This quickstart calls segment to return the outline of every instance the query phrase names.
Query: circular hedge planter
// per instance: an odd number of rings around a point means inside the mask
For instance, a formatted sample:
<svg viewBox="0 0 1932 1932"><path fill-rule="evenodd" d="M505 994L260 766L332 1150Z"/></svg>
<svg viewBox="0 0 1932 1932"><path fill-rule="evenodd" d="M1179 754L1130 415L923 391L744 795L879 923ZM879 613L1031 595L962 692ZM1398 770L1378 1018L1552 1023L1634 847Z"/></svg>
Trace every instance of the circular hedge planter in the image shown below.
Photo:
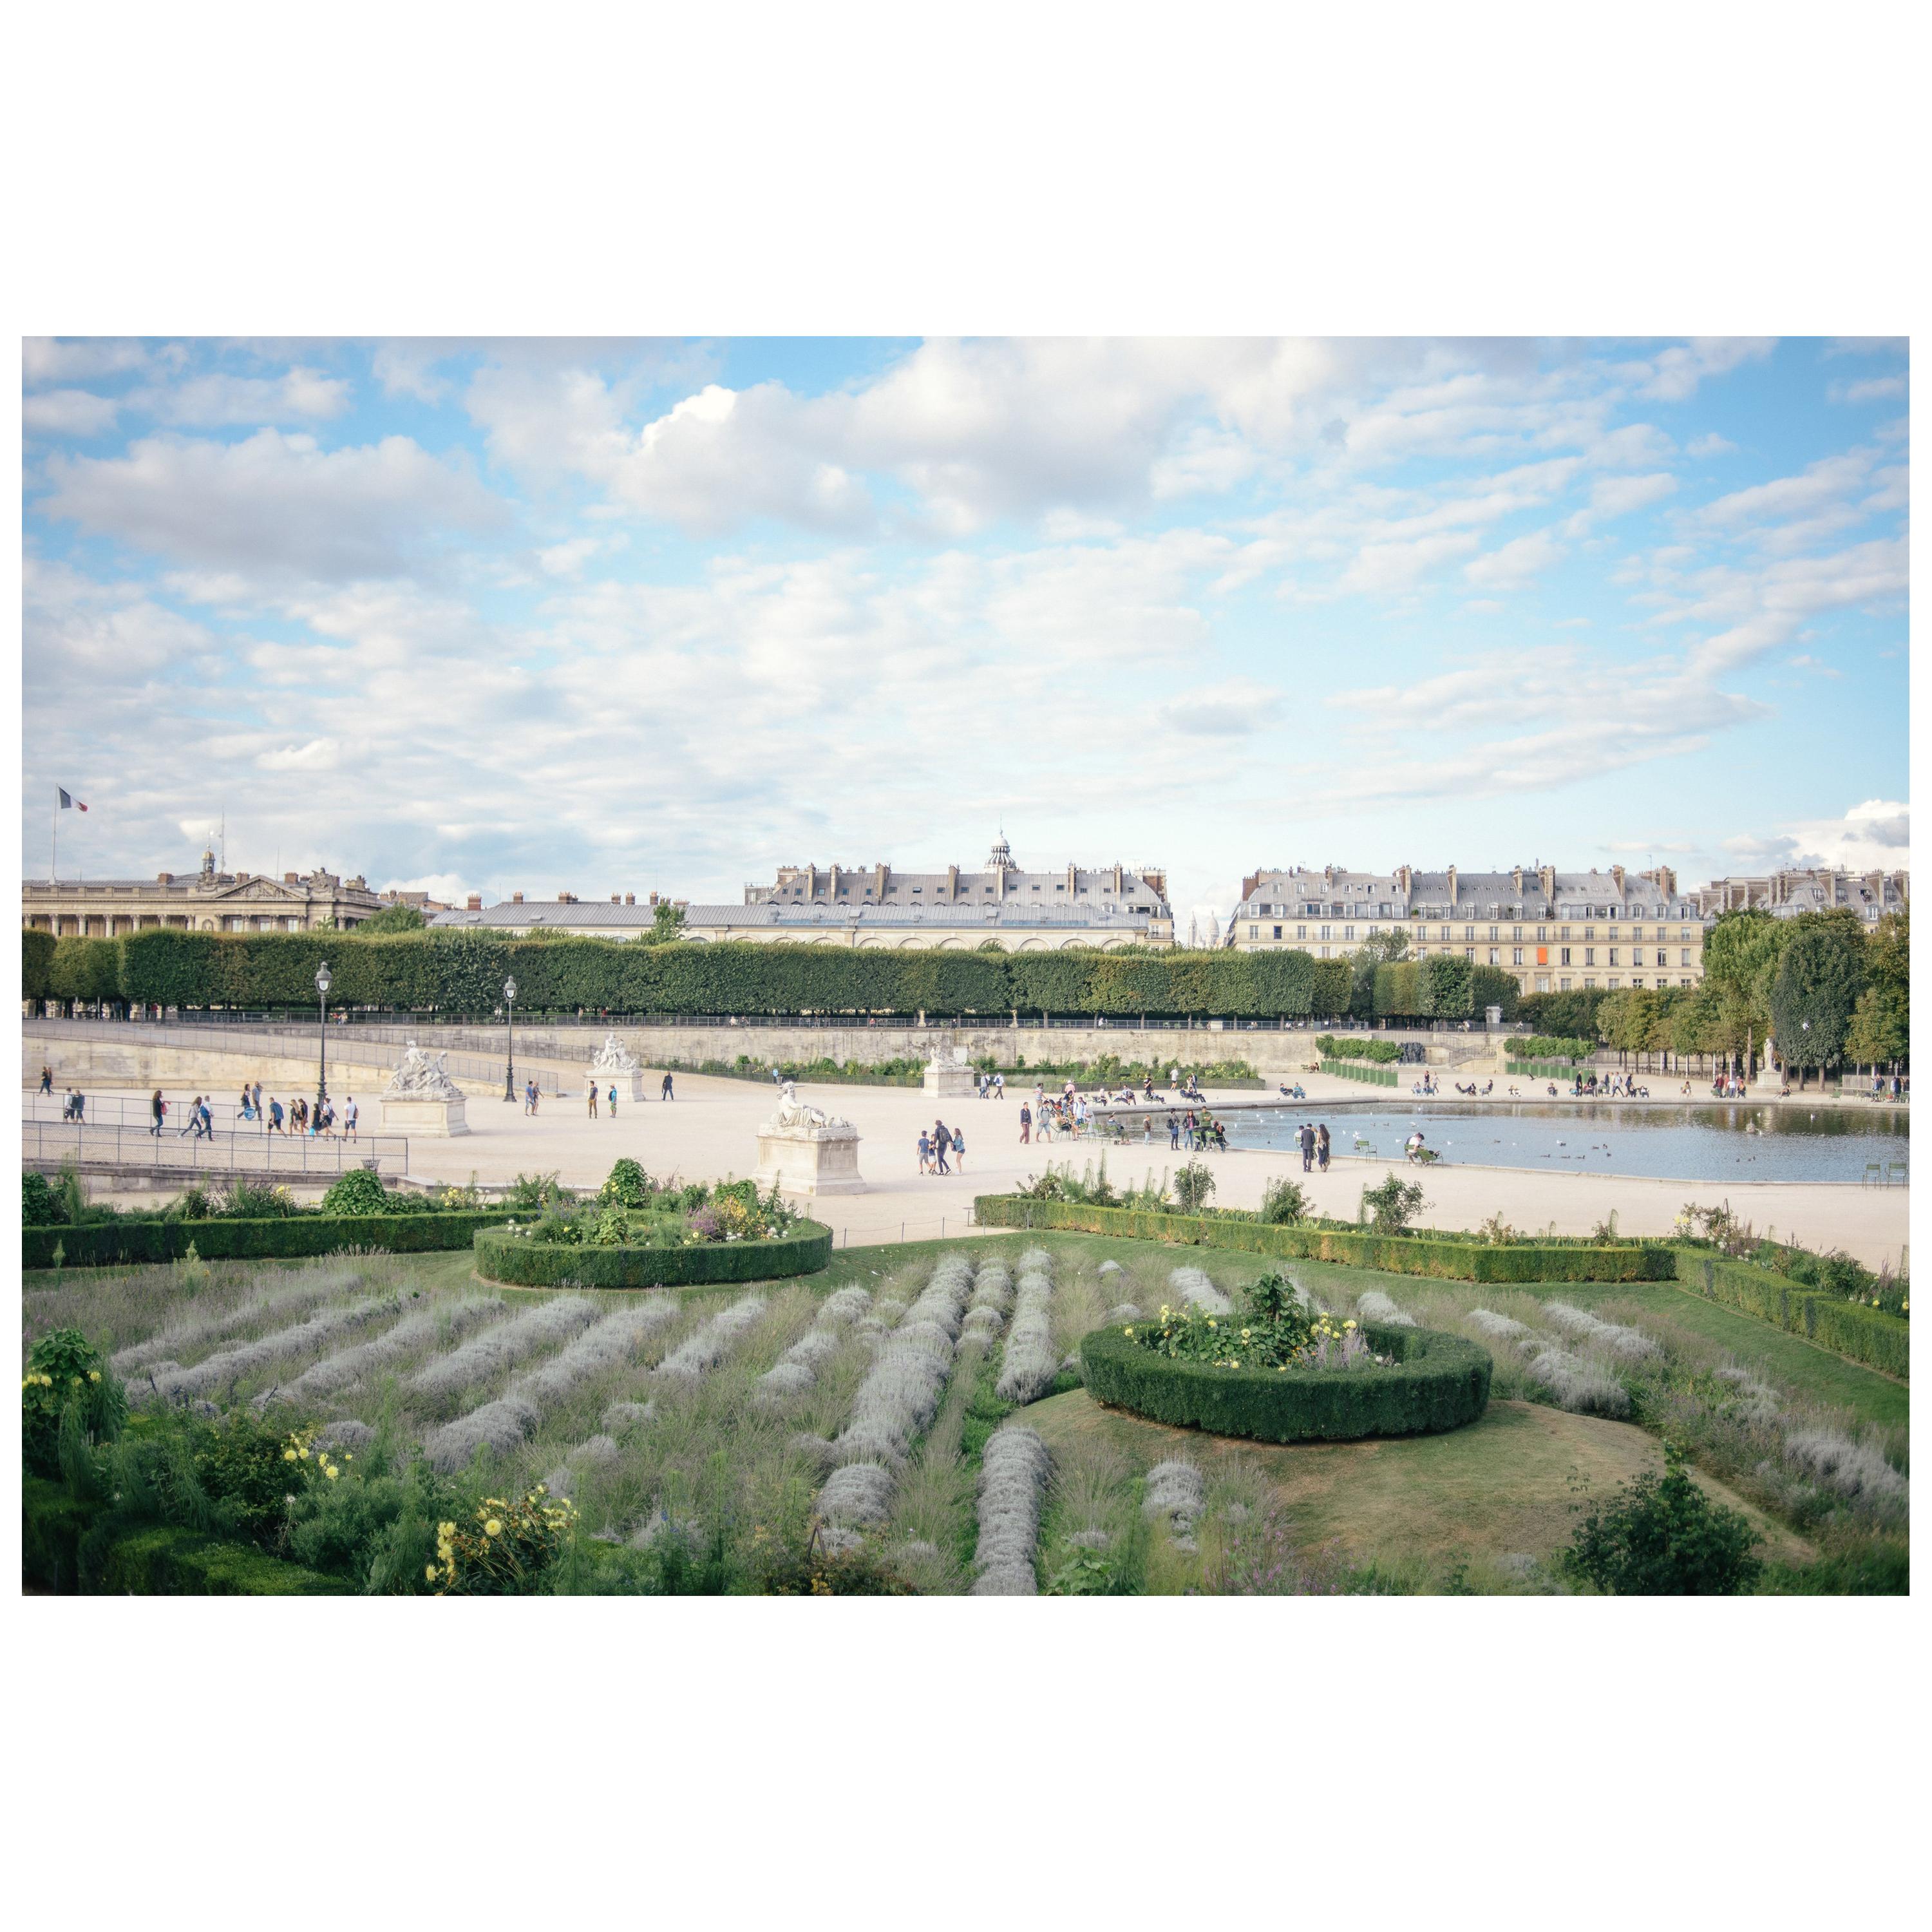
<svg viewBox="0 0 1932 1932"><path fill-rule="evenodd" d="M1451 1430L1478 1420L1488 1401L1492 1366L1488 1352L1460 1337L1432 1330L1364 1323L1364 1330L1376 1352L1396 1356L1394 1366L1372 1370L1237 1370L1168 1358L1139 1346L1115 1325L1089 1333L1081 1342L1081 1354L1086 1388L1099 1400L1160 1422L1273 1442L1354 1439Z"/></svg>
<svg viewBox="0 0 1932 1932"><path fill-rule="evenodd" d="M500 1228L478 1230L473 1241L477 1274L485 1279L517 1286L632 1289L763 1280L814 1273L828 1266L832 1250L832 1232L824 1225L806 1220L782 1238L697 1244L676 1248L541 1244Z"/></svg>

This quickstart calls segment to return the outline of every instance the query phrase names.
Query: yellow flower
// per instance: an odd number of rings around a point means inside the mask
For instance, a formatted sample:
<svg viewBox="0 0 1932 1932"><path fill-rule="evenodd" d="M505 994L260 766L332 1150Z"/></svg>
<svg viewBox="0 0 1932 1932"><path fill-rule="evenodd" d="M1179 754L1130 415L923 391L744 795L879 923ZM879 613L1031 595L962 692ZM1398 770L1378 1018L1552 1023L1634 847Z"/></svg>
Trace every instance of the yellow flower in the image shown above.
<svg viewBox="0 0 1932 1932"><path fill-rule="evenodd" d="M1132 1327L1125 1327L1123 1330L1124 1335L1130 1339L1132 1337L1134 1331Z"/></svg>
<svg viewBox="0 0 1932 1932"><path fill-rule="evenodd" d="M1343 1327L1345 1330L1351 1330L1355 1328L1357 1324L1353 1319L1345 1322Z"/></svg>
<svg viewBox="0 0 1932 1932"><path fill-rule="evenodd" d="M494 1538L500 1534L502 1526L500 1520L492 1516L485 1522L484 1528L486 1536Z"/></svg>
<svg viewBox="0 0 1932 1932"><path fill-rule="evenodd" d="M284 1460L292 1462L297 1460L296 1450L286 1448L283 1453Z"/></svg>
<svg viewBox="0 0 1932 1932"><path fill-rule="evenodd" d="M98 1384L101 1379L100 1373L98 1370L89 1371L89 1381Z"/></svg>
<svg viewBox="0 0 1932 1932"><path fill-rule="evenodd" d="M437 1566L433 1564L426 1566L426 1580L433 1582L436 1580L439 1574Z"/></svg>
<svg viewBox="0 0 1932 1932"><path fill-rule="evenodd" d="M305 1444L300 1448L298 1453L299 1460L310 1460L310 1450Z"/></svg>
<svg viewBox="0 0 1932 1932"><path fill-rule="evenodd" d="M324 1465L324 1473L327 1479L332 1481L339 1478L340 1472L338 1466L332 1465Z"/></svg>

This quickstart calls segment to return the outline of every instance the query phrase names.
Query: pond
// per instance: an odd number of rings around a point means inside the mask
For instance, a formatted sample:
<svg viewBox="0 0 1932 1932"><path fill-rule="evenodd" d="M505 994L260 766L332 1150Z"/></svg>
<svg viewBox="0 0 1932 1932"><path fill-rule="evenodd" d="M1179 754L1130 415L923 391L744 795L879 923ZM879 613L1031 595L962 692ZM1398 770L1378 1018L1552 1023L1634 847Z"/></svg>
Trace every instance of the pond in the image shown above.
<svg viewBox="0 0 1932 1932"><path fill-rule="evenodd" d="M1231 1148L1290 1148L1303 1120L1328 1121L1334 1154L1400 1157L1408 1136L1418 1128L1444 1162L1559 1171L1566 1167L1642 1177L1704 1181L1863 1183L1872 1162L1898 1172L1882 1178L1902 1181L1909 1159L1909 1112L1905 1109L1780 1107L1738 1103L1609 1103L1466 1108L1419 1102L1409 1106L1322 1111L1297 1107L1230 1112L1225 1116Z"/></svg>

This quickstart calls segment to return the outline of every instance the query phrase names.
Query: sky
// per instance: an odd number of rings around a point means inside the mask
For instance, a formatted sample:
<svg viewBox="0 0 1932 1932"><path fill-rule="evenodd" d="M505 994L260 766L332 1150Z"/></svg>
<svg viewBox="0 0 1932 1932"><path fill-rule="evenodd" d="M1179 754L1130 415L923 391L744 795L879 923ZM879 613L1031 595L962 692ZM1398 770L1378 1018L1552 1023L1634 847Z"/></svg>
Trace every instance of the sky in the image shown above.
<svg viewBox="0 0 1932 1932"><path fill-rule="evenodd" d="M59 815L62 877L190 871L219 824L230 870L329 870L448 898L633 892L730 902L783 863L978 867L1002 829L1022 866L1161 866L1179 917L1229 912L1245 872L1276 866L1673 866L1686 884L1789 863L1907 866L1906 348L1889 340L32 340L24 345L23 855L44 877L56 786L89 805Z"/></svg>

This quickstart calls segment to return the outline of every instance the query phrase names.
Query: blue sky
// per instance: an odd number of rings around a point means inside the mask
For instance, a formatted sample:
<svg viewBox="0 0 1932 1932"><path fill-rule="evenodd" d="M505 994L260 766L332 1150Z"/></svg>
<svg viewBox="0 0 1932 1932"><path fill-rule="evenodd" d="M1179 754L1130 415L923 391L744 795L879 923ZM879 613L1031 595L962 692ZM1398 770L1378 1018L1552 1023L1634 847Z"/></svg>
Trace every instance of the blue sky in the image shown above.
<svg viewBox="0 0 1932 1932"><path fill-rule="evenodd" d="M1162 864L1180 911L1228 909L1244 872L1268 865L1674 865L1688 881L1792 861L1907 865L1906 352L1896 341L837 339L716 341L29 341L25 350L26 563L22 836L28 872L44 872L54 787L88 800L61 824L62 875L183 870L224 812L231 868L360 871L380 886L733 899L783 862L976 866L1001 825L1022 865Z"/></svg>

